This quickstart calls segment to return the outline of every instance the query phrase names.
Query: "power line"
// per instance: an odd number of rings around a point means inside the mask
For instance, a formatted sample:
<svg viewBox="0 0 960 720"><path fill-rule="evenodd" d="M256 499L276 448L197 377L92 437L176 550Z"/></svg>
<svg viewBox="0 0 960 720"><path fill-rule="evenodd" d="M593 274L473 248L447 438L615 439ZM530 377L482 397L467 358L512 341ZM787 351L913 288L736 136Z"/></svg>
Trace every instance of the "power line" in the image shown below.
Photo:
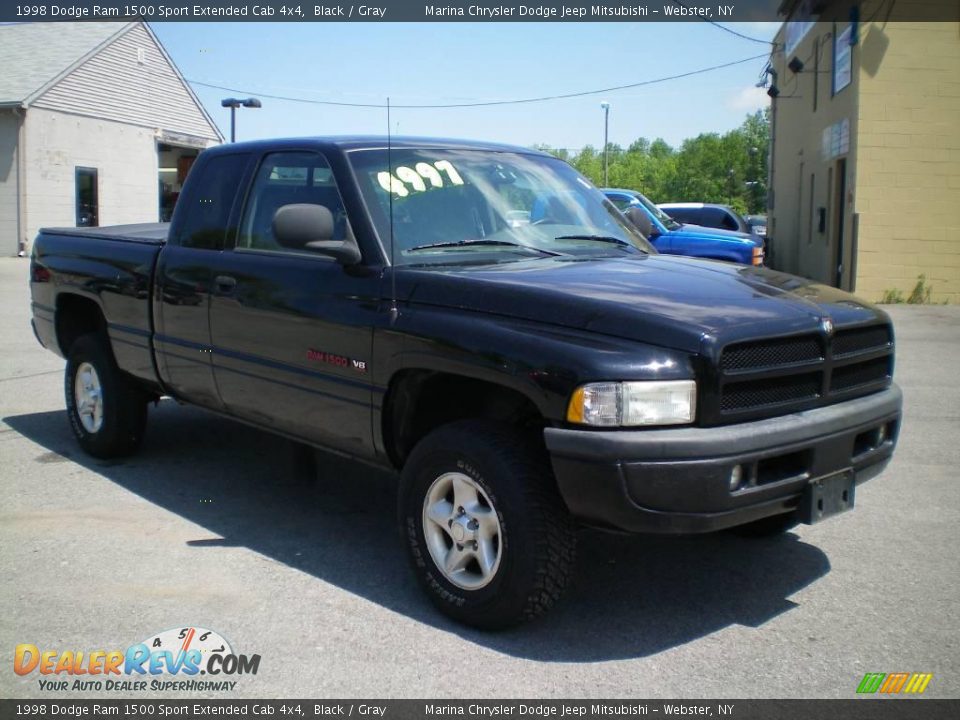
<svg viewBox="0 0 960 720"><path fill-rule="evenodd" d="M750 41L767 45L776 45L775 41L770 41L748 36L733 30L717 22L698 16L702 20L732 35ZM673 0L674 4L689 10L690 8L677 0Z"/></svg>
<svg viewBox="0 0 960 720"><path fill-rule="evenodd" d="M770 40L765 40L745 35L717 22L710 20L704 20L708 23L728 33L740 38L757 43L764 44L770 46L776 46L777 42Z"/></svg>
<svg viewBox="0 0 960 720"><path fill-rule="evenodd" d="M674 75L622 85L571 93L510 100L441 104L391 104L391 108L416 109L441 109L483 107L526 104L602 94L672 81L746 63L763 58L768 58L767 54L753 56L739 60ZM278 95L270 94L248 89L241 89L187 79L191 84L207 88L277 100L319 105L361 108L384 108L386 104L374 103L356 103Z"/></svg>

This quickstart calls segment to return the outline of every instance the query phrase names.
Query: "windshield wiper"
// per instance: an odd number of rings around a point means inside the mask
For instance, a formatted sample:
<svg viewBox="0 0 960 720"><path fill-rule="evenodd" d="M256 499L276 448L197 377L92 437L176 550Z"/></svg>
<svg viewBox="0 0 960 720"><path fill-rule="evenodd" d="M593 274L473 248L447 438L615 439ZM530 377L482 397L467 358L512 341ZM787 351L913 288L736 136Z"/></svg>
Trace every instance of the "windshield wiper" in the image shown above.
<svg viewBox="0 0 960 720"><path fill-rule="evenodd" d="M443 242L426 244L415 246L404 251L406 253L432 249L452 248L483 245L512 247L537 252L544 255L557 256L563 254L558 252L552 251L529 245L502 240L480 239L472 239L449 242Z"/></svg>
<svg viewBox="0 0 960 720"><path fill-rule="evenodd" d="M633 248L641 252L647 252L628 241L614 236L610 236L594 234L574 234L572 235L564 235L553 238L556 240L586 240L621 245Z"/></svg>

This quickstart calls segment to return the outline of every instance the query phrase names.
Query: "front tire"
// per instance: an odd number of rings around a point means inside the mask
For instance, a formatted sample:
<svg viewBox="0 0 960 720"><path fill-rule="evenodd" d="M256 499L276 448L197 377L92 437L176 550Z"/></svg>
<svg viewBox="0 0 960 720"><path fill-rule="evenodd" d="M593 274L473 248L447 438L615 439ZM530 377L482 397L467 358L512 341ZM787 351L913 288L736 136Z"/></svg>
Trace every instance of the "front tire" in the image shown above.
<svg viewBox="0 0 960 720"><path fill-rule="evenodd" d="M98 335L88 334L77 339L71 347L65 371L65 400L71 430L84 451L97 458L111 458L131 454L139 447L144 434L147 412L147 397L135 383L118 368L110 350Z"/></svg>
<svg viewBox="0 0 960 720"><path fill-rule="evenodd" d="M433 603L446 615L467 625L490 630L506 628L537 617L552 607L569 583L575 555L574 525L557 491L545 452L517 429L484 421L471 420L452 423L435 430L417 445L406 462L401 479L399 506L402 534L416 578Z"/></svg>

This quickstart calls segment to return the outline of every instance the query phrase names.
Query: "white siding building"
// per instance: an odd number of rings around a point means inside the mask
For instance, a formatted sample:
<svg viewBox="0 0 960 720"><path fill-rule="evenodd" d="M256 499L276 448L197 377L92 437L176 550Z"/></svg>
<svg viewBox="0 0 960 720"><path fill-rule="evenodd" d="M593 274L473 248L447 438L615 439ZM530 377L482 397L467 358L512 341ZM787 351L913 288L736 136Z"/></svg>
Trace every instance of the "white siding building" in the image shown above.
<svg viewBox="0 0 960 720"><path fill-rule="evenodd" d="M0 153L0 255L13 255L27 249L41 226L105 225L167 220L192 161L201 149L222 142L222 135L147 25L139 23L31 23L0 26Z"/></svg>

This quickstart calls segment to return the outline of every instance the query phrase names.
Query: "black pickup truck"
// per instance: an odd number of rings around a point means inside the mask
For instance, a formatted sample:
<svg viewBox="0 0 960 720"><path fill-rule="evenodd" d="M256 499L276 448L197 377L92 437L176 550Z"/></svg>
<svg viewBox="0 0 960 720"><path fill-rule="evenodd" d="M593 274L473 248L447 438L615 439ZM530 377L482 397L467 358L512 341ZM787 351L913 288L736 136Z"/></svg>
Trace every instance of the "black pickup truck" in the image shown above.
<svg viewBox="0 0 960 720"><path fill-rule="evenodd" d="M594 187L563 161L523 148L455 141L356 137L267 141L223 146L203 152L190 174L170 225L42 230L32 248L31 285L34 329L41 344L66 358L65 395L70 426L83 449L99 458L131 453L142 440L149 403L166 395L309 444L399 470L399 528L416 576L428 595L448 615L478 627L499 628L536 616L552 606L570 579L577 523L626 532L695 533L734 528L753 536L780 532L851 508L856 486L882 470L894 452L901 416L901 393L892 381L895 339L884 312L839 290L767 269L657 254L637 229Z"/></svg>

